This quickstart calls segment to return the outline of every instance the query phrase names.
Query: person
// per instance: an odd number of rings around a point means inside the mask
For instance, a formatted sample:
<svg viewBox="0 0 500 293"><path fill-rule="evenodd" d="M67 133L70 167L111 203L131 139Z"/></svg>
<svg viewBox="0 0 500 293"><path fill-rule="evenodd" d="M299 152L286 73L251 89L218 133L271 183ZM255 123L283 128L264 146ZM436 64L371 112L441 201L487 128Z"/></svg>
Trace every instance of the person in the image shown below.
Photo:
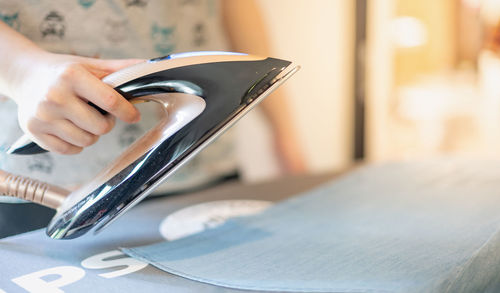
<svg viewBox="0 0 500 293"><path fill-rule="evenodd" d="M90 0L68 1L0 1L0 92L4 97L0 99L0 123L3 129L0 138L0 168L9 172L28 176L72 189L89 179L156 122L155 108L147 105L134 106L101 80L106 75L149 58L184 51L229 50L267 56L270 52L264 26L256 4L252 1L176 0L163 1L147 0L118 0L102 1ZM159 190L165 192L186 189L234 172L237 167L233 156L228 155L233 148L230 135L224 135L172 177ZM263 103L262 108L269 120L275 135L275 143L283 165L291 174L305 171L305 165L294 129L290 127L290 116L282 93L277 93ZM29 134L33 141L51 153L31 156L11 156L4 152L23 132ZM93 103L109 113L104 116L87 103Z"/></svg>

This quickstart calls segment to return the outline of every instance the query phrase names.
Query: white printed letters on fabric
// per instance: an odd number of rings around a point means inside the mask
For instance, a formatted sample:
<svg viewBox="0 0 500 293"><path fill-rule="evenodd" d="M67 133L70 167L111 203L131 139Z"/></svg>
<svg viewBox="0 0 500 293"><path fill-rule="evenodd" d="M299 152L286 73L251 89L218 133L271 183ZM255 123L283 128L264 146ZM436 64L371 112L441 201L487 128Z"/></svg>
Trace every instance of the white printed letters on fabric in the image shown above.
<svg viewBox="0 0 500 293"><path fill-rule="evenodd" d="M127 256L123 257L125 254L118 250L115 250L103 253L90 257L86 259L81 262L82 267L89 269L102 269L123 266L127 267L116 271L108 273L99 274L99 276L106 278L113 278L129 274L140 270L146 267L148 264L132 258ZM107 260L105 259L114 258L118 256L123 256L117 259Z"/></svg>
<svg viewBox="0 0 500 293"><path fill-rule="evenodd" d="M65 293L61 288L68 285L76 282L82 279L86 275L85 271L81 268L73 266L60 266L42 270L28 274L12 279L14 283L32 293ZM103 269L119 267L119 269L111 272L99 274L100 277L107 278L113 278L130 274L145 268L148 264L124 255L120 250L113 250L88 257L81 262L82 267L89 269ZM0 293L6 293L1 288Z"/></svg>
<svg viewBox="0 0 500 293"><path fill-rule="evenodd" d="M25 275L14 279L12 281L21 287L32 293L61 293L65 292L59 288L75 282L81 279L85 276L85 271L81 268L70 266L61 266L43 270ZM43 277L51 276L56 274L59 278L49 281L44 280Z"/></svg>

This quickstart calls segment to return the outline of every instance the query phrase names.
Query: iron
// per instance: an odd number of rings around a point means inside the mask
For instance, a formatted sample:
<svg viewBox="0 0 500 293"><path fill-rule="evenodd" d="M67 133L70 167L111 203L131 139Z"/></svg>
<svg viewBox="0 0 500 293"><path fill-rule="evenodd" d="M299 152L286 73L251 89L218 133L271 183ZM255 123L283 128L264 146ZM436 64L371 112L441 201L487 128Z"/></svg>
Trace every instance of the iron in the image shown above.
<svg viewBox="0 0 500 293"><path fill-rule="evenodd" d="M74 192L70 192L58 187L20 176L13 175L0 170L0 193L17 197L48 206L58 210L46 229L47 235L55 239L70 239L78 237L93 229L97 233L149 194L151 191L231 126L300 68L289 61L231 52L191 52L170 55L154 59L123 69L102 79L131 102L150 101L158 103L164 110L165 114L156 126L135 142L123 153L93 179ZM46 151L30 141L28 136L23 136L9 149L8 153L27 155Z"/></svg>

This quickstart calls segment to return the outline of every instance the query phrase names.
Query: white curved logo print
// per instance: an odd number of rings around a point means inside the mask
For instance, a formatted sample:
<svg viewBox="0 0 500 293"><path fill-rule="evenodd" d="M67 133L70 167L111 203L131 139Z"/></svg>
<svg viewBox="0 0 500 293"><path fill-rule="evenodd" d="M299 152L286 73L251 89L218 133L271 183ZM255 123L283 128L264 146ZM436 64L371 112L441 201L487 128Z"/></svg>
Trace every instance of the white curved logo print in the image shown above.
<svg viewBox="0 0 500 293"><path fill-rule="evenodd" d="M263 211L272 205L270 201L250 200L223 200L204 203L199 204L182 209L171 214L162 221L159 228L161 234L165 239L170 241L182 238L202 231L208 229L214 228L224 223L227 219L240 216L247 216L256 214Z"/></svg>

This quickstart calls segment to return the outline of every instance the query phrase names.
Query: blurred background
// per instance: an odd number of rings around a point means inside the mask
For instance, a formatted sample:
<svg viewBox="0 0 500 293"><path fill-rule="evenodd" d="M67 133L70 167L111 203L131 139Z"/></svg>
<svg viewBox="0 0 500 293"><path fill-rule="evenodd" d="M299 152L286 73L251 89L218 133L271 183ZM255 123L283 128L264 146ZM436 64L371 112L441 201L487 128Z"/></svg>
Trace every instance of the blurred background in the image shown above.
<svg viewBox="0 0 500 293"><path fill-rule="evenodd" d="M283 90L287 93L306 156L309 172L318 172L344 169L357 160L372 162L447 155L500 158L500 0L357 0L353 1L331 0L297 1L278 0L272 1L259 0L260 6L270 33L275 56L296 61L303 69L285 85ZM254 174L261 174L257 167Z"/></svg>

